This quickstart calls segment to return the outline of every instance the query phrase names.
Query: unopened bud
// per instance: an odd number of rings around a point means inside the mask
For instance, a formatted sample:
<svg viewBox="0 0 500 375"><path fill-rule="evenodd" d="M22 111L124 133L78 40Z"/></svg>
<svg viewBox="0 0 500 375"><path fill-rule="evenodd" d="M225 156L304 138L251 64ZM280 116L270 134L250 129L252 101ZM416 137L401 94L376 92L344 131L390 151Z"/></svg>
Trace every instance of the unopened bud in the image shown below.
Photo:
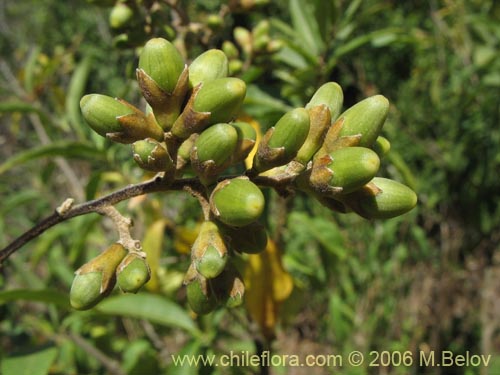
<svg viewBox="0 0 500 375"><path fill-rule="evenodd" d="M370 149L362 147L346 147L332 152L324 157L317 159L313 163L310 182L314 189L319 192L324 191L327 193L327 188L341 188L341 193L345 194L358 189L373 179L378 170L380 165L380 161L376 153Z"/></svg>
<svg viewBox="0 0 500 375"><path fill-rule="evenodd" d="M282 116L273 128L269 129L266 133L255 156L253 166L256 171L261 172L287 163L294 158L306 139L309 132L310 124L309 112L303 108L296 108Z"/></svg>
<svg viewBox="0 0 500 375"><path fill-rule="evenodd" d="M371 182L360 189L351 193L345 197L345 202L359 215L368 219L385 219L399 216L409 211L415 207L417 202L417 196L413 190L406 186L396 181L385 178L374 178Z"/></svg>
<svg viewBox="0 0 500 375"><path fill-rule="evenodd" d="M117 282L118 286L123 292L130 293L137 293L138 290L149 281L151 273L150 269L145 259L139 255L134 253L129 253L120 264L117 269Z"/></svg>
<svg viewBox="0 0 500 375"><path fill-rule="evenodd" d="M245 177L237 177L237 178L225 180L218 184L210 196L210 203L211 209L217 219L227 225L238 227L247 225L258 220L262 213L264 208L265 202L264 196L258 186Z"/></svg>
<svg viewBox="0 0 500 375"><path fill-rule="evenodd" d="M133 144L133 158L140 167L146 170L157 172L163 171L167 172L172 170L174 166L173 162L166 148L159 142L150 138L148 138L143 140L137 141Z"/></svg>
<svg viewBox="0 0 500 375"><path fill-rule="evenodd" d="M180 76L184 69L185 64L182 57L176 48L168 40L161 38L155 38L148 41L141 52L139 60L139 69L142 69L149 77L155 81L157 85L167 93L171 93L175 88Z"/></svg>
<svg viewBox="0 0 500 375"><path fill-rule="evenodd" d="M322 105L326 105L330 112L330 118L332 122L336 120L342 108L343 102L343 94L341 86L335 82L327 82L320 87L314 94L305 108L309 110L317 106Z"/></svg>
<svg viewBox="0 0 500 375"><path fill-rule="evenodd" d="M93 307L112 291L116 281L115 271L117 267L126 255L127 251L121 244L115 243L109 247L99 255L78 269L75 273L75 277L73 281L70 293L70 302L72 307L78 310L85 310Z"/></svg>
<svg viewBox="0 0 500 375"><path fill-rule="evenodd" d="M216 224L210 221L206 221L202 223L199 234L192 247L191 252L192 261L195 266L197 271L204 277L208 279L214 278L222 272L227 262L227 248Z"/></svg>
<svg viewBox="0 0 500 375"><path fill-rule="evenodd" d="M202 82L206 82L214 80L214 79L227 77L228 73L228 60L223 51L216 49L212 49L203 53L193 60L193 61L189 67L189 81L191 88Z"/></svg>

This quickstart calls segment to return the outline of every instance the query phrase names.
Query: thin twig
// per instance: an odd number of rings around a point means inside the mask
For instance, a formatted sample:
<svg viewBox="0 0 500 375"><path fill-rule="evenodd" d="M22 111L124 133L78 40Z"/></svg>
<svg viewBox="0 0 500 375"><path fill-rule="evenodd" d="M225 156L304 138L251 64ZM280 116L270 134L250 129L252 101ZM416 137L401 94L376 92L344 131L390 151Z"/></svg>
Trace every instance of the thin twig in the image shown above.
<svg viewBox="0 0 500 375"><path fill-rule="evenodd" d="M130 230L133 224L131 219L123 216L115 207L111 205L107 205L100 208L95 211L106 216L111 219L114 223L119 234L119 238L118 242L120 243L130 252L138 253L145 257L145 254L142 253L142 249L141 242L133 239L131 235Z"/></svg>
<svg viewBox="0 0 500 375"><path fill-rule="evenodd" d="M86 340L82 337L74 333L70 333L66 336L73 341L82 349L88 354L92 357L98 360L107 370L109 374L116 375L125 375L126 373L121 366L119 362L109 357Z"/></svg>
<svg viewBox="0 0 500 375"><path fill-rule="evenodd" d="M0 251L0 267L10 256L24 245L44 232L54 226L75 217L90 213L102 213L103 208L114 205L122 201L138 196L151 193L165 191L174 191L185 190L198 197L204 197L204 194L205 188L197 178L187 178L175 180L171 182L162 178L160 174L154 178L138 184L130 185L100 198L82 203L77 205L72 206L72 200L68 199L49 216L42 220L30 229L24 233ZM260 176L256 176L250 179L259 186L267 186L275 188L280 185L267 178L263 178ZM209 205L205 198L205 202L201 205L206 218L209 214ZM229 179L237 176L223 176L218 180Z"/></svg>
<svg viewBox="0 0 500 375"><path fill-rule="evenodd" d="M0 267L6 259L25 244L43 233L47 230L55 225L75 217L94 212L98 212L103 207L112 205L139 195L162 191L183 190L187 185L196 190L202 186L197 179L179 179L169 184L160 177L157 177L142 183L128 186L110 194L95 200L88 201L62 210L57 210L51 215L41 221L29 230L16 239L6 247L0 251Z"/></svg>

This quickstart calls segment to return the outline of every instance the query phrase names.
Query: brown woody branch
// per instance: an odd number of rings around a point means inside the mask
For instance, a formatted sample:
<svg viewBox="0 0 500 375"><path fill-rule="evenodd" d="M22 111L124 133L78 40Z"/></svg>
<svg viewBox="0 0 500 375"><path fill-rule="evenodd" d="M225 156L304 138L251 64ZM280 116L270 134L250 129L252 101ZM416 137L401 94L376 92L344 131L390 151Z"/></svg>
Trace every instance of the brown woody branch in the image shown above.
<svg viewBox="0 0 500 375"><path fill-rule="evenodd" d="M27 243L54 226L75 217L91 213L98 213L103 214L103 208L114 205L122 201L138 196L151 193L165 191L177 191L184 190L196 196L195 192L198 192L202 196L205 188L197 178L187 178L170 181L164 179L160 174L153 178L153 179L137 184L127 186L119 190L97 199L89 201L73 206L71 201L67 200L57 209L52 214L41 221L20 236L0 251L0 268L9 257ZM274 181L258 176L251 178L253 182L259 185L273 187L280 193L280 186ZM222 179L236 177L234 176L224 176Z"/></svg>
<svg viewBox="0 0 500 375"><path fill-rule="evenodd" d="M0 250L0 267L6 259L28 242L37 237L53 226L75 217L94 212L100 212L103 207L110 206L133 197L155 192L181 190L188 188L192 190L198 190L203 188L198 179L189 178L176 180L171 183L164 180L160 175L156 177L143 183L128 186L103 197L76 205L57 210L20 236L2 250Z"/></svg>

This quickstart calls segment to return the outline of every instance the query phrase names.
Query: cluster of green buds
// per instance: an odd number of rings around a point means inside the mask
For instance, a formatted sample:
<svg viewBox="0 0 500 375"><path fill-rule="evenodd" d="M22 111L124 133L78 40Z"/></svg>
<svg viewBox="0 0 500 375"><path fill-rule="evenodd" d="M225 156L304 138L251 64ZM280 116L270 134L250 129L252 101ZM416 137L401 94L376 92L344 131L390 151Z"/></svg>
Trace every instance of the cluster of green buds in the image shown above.
<svg viewBox="0 0 500 375"><path fill-rule="evenodd" d="M130 293L136 293L150 278L150 270L143 253L134 251L128 252L123 245L119 243L114 243L96 257L86 263L75 272L75 277L73 281L70 293L70 302L73 308L80 310L90 309L111 293L116 284L123 292Z"/></svg>
<svg viewBox="0 0 500 375"><path fill-rule="evenodd" d="M390 142L380 134L389 111L389 102L383 95L376 95L360 101L342 113L343 95L341 87L333 82L328 82L319 88L304 108L297 108L287 113L265 134L256 154L251 174L260 175L274 182L288 181L294 188L308 193L324 205L338 212L354 212L367 219L376 219L391 218L406 213L416 205L417 196L410 188L396 181L376 176L380 166L380 160L390 149Z"/></svg>
<svg viewBox="0 0 500 375"><path fill-rule="evenodd" d="M123 100L97 94L85 95L81 101L82 114L92 129L111 140L132 145L132 157L143 170L157 172L167 186L187 175L195 175L199 183L198 197L204 213L204 221L191 249L191 263L185 277L188 303L196 313L205 314L222 305L237 306L243 301L244 285L236 266L235 256L242 253L255 254L265 250L268 239L266 229L259 221L265 206L265 199L260 186L271 186L284 195L297 190L307 193L328 207L340 212L354 212L366 218L388 218L403 214L416 206L416 194L409 188L395 181L374 176L379 171L380 160L389 149L389 141L379 135L390 107L387 99L380 95L367 98L341 113L343 102L343 91L337 83L329 82L319 88L304 108L295 108L284 114L264 135L261 141L256 145L256 132L251 124L236 120L246 94L245 81L229 76L229 59L222 50L214 49L202 53L188 65L174 46L165 39L157 38L147 42L140 55L137 78L142 94L148 104L144 112ZM145 271L128 270L129 264L147 268L143 259L130 257L123 251L112 257L102 255L79 270L72 291L72 304L78 308L88 308L109 292L118 268L118 282L122 290L135 292L145 281ZM252 166L246 170L243 163L255 148ZM94 282L95 288L84 289L81 284ZM237 171L237 175L227 175L228 170Z"/></svg>
<svg viewBox="0 0 500 375"><path fill-rule="evenodd" d="M268 20L263 20L259 22L250 30L240 26L236 27L233 31L233 36L235 43L228 40L223 42L222 49L229 58L229 69L231 74L236 74L241 72L250 61L254 61L262 63L262 58L264 60L281 49L284 43L277 39L273 39L270 33L270 24Z"/></svg>

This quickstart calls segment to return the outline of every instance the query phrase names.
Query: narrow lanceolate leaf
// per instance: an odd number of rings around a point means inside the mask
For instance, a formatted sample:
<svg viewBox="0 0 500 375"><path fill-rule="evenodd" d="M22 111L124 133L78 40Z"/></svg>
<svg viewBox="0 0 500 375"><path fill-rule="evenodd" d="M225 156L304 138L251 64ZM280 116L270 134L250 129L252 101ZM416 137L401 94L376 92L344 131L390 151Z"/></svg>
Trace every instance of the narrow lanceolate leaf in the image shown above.
<svg viewBox="0 0 500 375"><path fill-rule="evenodd" d="M324 42L320 33L317 21L315 18L312 3L299 0L290 0L290 5L289 9L292 18L292 22L296 32L297 37L304 42L304 45L307 45L309 50L316 56L324 47Z"/></svg>
<svg viewBox="0 0 500 375"><path fill-rule="evenodd" d="M174 302L169 300L165 297L142 292L138 294L127 294L108 298L101 303L96 310L100 313L140 319L145 319L157 324L169 327L175 327L180 328L192 333L196 334L198 331L194 322L189 316L186 311Z"/></svg>
<svg viewBox="0 0 500 375"><path fill-rule="evenodd" d="M54 304L61 307L69 309L70 306L68 302L67 294L59 292L55 290L46 289L40 290L14 289L16 290L9 290L0 292L0 305L8 302L15 301L21 301L21 300L33 302L40 302L46 304Z"/></svg>
<svg viewBox="0 0 500 375"><path fill-rule="evenodd" d="M2 358L0 369L0 373L4 375L44 375L49 374L50 368L55 360L59 351L57 347L46 347L44 349L19 355L6 357Z"/></svg>
<svg viewBox="0 0 500 375"><path fill-rule="evenodd" d="M71 141L69 142L59 142L46 145L31 149L18 153L0 164L0 175L4 173L12 168L33 160L44 157L48 157L61 156L69 158L85 159L90 160L99 160L104 159L104 155L96 151L95 147L84 143Z"/></svg>

